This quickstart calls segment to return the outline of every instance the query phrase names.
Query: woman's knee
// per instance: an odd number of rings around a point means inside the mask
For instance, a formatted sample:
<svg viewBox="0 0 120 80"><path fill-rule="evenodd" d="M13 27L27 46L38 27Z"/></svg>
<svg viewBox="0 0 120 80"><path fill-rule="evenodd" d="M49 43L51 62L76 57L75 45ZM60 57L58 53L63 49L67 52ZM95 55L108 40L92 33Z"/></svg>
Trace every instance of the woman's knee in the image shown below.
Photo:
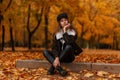
<svg viewBox="0 0 120 80"><path fill-rule="evenodd" d="M66 45L65 49L70 50L72 49L72 46L70 45Z"/></svg>
<svg viewBox="0 0 120 80"><path fill-rule="evenodd" d="M66 45L65 50L66 53L70 53L73 54L74 52L74 50L72 46L70 45Z"/></svg>
<svg viewBox="0 0 120 80"><path fill-rule="evenodd" d="M49 51L48 50L44 50L43 53L44 57L45 56L49 54Z"/></svg>

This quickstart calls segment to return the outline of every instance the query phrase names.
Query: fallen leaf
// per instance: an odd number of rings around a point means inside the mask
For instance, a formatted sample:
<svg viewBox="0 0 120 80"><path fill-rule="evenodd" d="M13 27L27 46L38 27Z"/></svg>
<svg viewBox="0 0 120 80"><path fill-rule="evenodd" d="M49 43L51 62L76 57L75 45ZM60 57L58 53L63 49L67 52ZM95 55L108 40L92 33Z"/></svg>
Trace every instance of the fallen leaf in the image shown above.
<svg viewBox="0 0 120 80"><path fill-rule="evenodd" d="M102 78L98 78L95 80L107 80L109 79Z"/></svg>
<svg viewBox="0 0 120 80"><path fill-rule="evenodd" d="M98 76L105 77L103 76L110 74L108 72L102 71L98 71L97 74Z"/></svg>
<svg viewBox="0 0 120 80"><path fill-rule="evenodd" d="M48 78L43 78L40 80L51 80Z"/></svg>
<svg viewBox="0 0 120 80"><path fill-rule="evenodd" d="M120 80L120 74L118 74L113 78L119 78Z"/></svg>
<svg viewBox="0 0 120 80"><path fill-rule="evenodd" d="M87 73L83 76L86 77L90 77L94 75L93 73Z"/></svg>
<svg viewBox="0 0 120 80"><path fill-rule="evenodd" d="M116 74L112 74L107 77L109 78L113 78L117 75Z"/></svg>
<svg viewBox="0 0 120 80"><path fill-rule="evenodd" d="M68 80L72 80L72 78L73 77L69 76L65 78Z"/></svg>
<svg viewBox="0 0 120 80"><path fill-rule="evenodd" d="M4 75L3 71L0 71L0 75L3 76Z"/></svg>

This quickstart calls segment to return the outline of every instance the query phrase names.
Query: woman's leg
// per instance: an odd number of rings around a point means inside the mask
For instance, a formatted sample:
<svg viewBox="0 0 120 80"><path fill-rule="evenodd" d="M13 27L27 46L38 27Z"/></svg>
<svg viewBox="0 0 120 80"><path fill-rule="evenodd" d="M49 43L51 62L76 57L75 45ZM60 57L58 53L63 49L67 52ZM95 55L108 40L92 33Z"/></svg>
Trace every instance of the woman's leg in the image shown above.
<svg viewBox="0 0 120 80"><path fill-rule="evenodd" d="M53 64L55 58L51 51L47 50L44 50L43 53L44 57L52 64Z"/></svg>
<svg viewBox="0 0 120 80"><path fill-rule="evenodd" d="M45 50L43 52L44 57L50 62L50 63L53 64L54 58L54 57L51 51ZM51 66L48 71L49 76L50 75L54 74L54 70L55 70L54 66L52 65Z"/></svg>
<svg viewBox="0 0 120 80"><path fill-rule="evenodd" d="M73 58L74 58L74 55L72 55L73 49L72 48L70 45L67 45L64 50L63 50L59 56L60 62L72 62L74 59L70 58L69 54L70 56L71 54ZM61 66L57 66L57 68L56 68L62 76L66 76L67 75L67 71L62 68ZM66 56L68 60L64 60L66 59Z"/></svg>
<svg viewBox="0 0 120 80"><path fill-rule="evenodd" d="M47 51L49 50L45 50L44 49L43 54L50 63L53 64L55 58L52 53L53 52ZM64 70L63 70L61 66L57 66L56 68L61 75L64 76L68 73ZM53 65L52 64L49 70L48 69L48 74L52 75L53 73L54 75L54 69L55 69Z"/></svg>
<svg viewBox="0 0 120 80"><path fill-rule="evenodd" d="M63 62L70 62L74 61L75 57L74 55L74 51L71 45L66 45L66 46L62 52L61 51L60 57L60 61Z"/></svg>

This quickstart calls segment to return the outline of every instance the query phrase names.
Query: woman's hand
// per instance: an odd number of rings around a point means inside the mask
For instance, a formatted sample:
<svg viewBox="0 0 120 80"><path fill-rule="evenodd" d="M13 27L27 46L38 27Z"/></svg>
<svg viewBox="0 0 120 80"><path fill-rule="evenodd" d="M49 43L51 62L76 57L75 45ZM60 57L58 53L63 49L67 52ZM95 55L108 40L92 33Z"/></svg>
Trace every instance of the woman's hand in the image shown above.
<svg viewBox="0 0 120 80"><path fill-rule="evenodd" d="M56 69L57 66L60 66L60 62L58 57L56 57L53 63L53 65Z"/></svg>
<svg viewBox="0 0 120 80"><path fill-rule="evenodd" d="M65 27L64 25L63 31L66 32L68 28L69 28L71 24L69 22Z"/></svg>

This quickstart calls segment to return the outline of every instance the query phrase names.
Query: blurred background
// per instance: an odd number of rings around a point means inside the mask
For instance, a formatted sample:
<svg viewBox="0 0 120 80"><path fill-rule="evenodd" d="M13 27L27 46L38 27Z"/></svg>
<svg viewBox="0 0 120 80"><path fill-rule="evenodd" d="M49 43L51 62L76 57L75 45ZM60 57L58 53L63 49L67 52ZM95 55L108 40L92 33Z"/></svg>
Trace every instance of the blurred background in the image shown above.
<svg viewBox="0 0 120 80"><path fill-rule="evenodd" d="M54 31L58 26L56 18L58 14L64 12L68 14L70 22L72 22L75 28L77 28L78 34L77 44L82 48L93 49L112 49L119 50L120 48L120 0L0 0L0 50L4 50L4 48L11 48L14 52L16 47L28 48L29 50L33 48L51 48L52 44L52 39Z"/></svg>

